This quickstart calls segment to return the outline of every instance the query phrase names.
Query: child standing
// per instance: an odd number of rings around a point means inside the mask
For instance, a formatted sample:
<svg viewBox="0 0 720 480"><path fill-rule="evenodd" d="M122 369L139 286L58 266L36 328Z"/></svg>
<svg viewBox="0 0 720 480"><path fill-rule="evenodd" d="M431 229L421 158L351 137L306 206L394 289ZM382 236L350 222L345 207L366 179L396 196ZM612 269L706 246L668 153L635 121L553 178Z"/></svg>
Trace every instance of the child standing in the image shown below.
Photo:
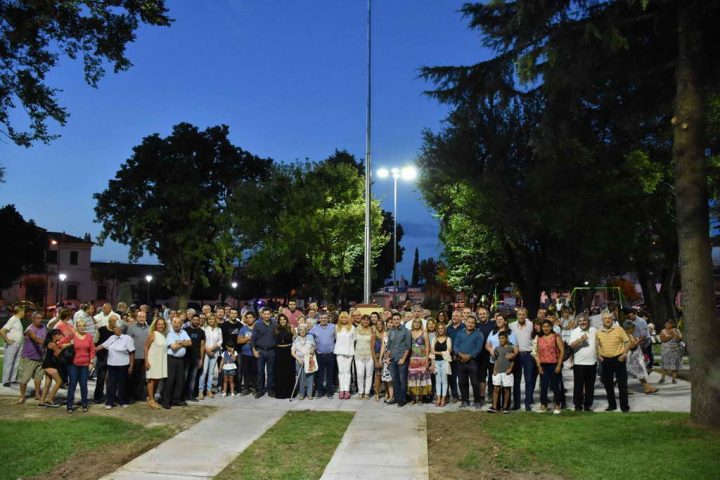
<svg viewBox="0 0 720 480"><path fill-rule="evenodd" d="M513 385L514 378L512 373L514 361L507 358L508 355L514 353L514 347L508 343L508 336L505 331L501 331L498 336L500 345L495 349L496 360L495 361L492 379L494 387L493 394L493 405L487 412L494 413L501 410L504 414L510 413L510 400L511 388ZM502 387L504 390L503 395L504 405L500 406L499 401L500 391Z"/></svg>
<svg viewBox="0 0 720 480"><path fill-rule="evenodd" d="M236 359L237 361L237 353L234 348L234 345L228 344L225 351L223 352L222 361L222 367L224 379L222 397L226 397L229 386L232 397L235 397L235 379L237 372Z"/></svg>

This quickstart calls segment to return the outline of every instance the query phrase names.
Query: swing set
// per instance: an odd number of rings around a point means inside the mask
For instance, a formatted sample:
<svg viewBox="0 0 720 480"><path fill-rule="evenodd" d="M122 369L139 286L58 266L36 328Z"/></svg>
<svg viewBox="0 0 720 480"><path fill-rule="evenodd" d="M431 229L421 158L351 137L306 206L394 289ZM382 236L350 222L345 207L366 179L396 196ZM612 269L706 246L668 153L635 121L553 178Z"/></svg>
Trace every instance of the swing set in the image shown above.
<svg viewBox="0 0 720 480"><path fill-rule="evenodd" d="M579 286L573 288L570 297L570 301L576 312L601 306L595 302L599 297L603 297L604 304L608 306L616 304L621 308L628 303L624 297L619 287L592 286Z"/></svg>

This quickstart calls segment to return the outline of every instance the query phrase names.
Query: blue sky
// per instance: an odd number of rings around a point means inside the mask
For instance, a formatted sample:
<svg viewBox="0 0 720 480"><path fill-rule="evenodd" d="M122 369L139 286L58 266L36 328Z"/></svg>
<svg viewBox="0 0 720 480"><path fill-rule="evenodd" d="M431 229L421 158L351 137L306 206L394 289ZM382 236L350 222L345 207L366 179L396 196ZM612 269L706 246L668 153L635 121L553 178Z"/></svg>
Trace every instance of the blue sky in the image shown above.
<svg viewBox="0 0 720 480"><path fill-rule="evenodd" d="M92 194L103 189L142 138L156 132L166 136L174 125L184 120L202 127L224 123L230 126L231 140L250 153L284 162L307 158L318 161L343 148L363 159L365 150L366 58L366 0L215 0L208 2L169 2L170 14L176 21L171 28L142 28L127 53L135 66L128 72L107 75L96 90L84 84L81 63L66 60L49 75L49 84L62 90L60 101L71 112L67 127L52 126L61 138L49 144L25 149L0 140L0 163L6 167L6 183L0 186L0 205L14 203L25 219L32 219L45 228L76 234L99 234L99 225L94 223ZM425 65L457 65L477 62L486 57L478 34L469 30L458 11L463 2L452 0L374 0L373 7L373 159L376 167L411 164L420 149L422 128L438 129L448 109L421 93L431 87L418 77L418 68ZM405 228L406 256L398 271L409 276L414 248L419 247L421 258L440 255L437 223L413 184L399 184L399 221ZM127 249L121 245L109 243L94 249L93 260L127 260ZM376 181L374 192L387 210L392 210L392 181Z"/></svg>

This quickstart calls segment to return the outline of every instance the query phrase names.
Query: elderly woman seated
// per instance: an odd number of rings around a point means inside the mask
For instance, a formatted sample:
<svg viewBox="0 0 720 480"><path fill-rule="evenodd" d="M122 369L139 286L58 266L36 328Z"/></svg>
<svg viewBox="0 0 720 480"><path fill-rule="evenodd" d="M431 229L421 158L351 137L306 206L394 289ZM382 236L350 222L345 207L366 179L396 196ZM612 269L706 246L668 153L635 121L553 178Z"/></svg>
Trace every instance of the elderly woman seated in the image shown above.
<svg viewBox="0 0 720 480"><path fill-rule="evenodd" d="M108 354L107 361L108 374L107 376L106 409L111 409L114 405L119 405L124 408L128 406L128 398L127 393L128 379L133 369L135 357L135 351L134 340L126 334L127 328L127 324L121 321L117 321L115 317L111 317L108 326L114 334L97 347L97 350L107 350Z"/></svg>

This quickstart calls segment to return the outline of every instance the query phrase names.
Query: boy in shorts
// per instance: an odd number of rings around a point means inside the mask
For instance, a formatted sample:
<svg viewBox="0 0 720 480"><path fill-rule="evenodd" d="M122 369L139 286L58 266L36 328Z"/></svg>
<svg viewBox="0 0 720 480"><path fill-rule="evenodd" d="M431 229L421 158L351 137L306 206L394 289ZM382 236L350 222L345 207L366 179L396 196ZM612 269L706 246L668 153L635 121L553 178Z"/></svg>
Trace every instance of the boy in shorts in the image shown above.
<svg viewBox="0 0 720 480"><path fill-rule="evenodd" d="M495 350L496 361L495 361L492 379L494 387L493 392L493 405L487 412L494 413L501 410L505 415L510 412L510 396L514 378L512 373L514 362L506 357L514 354L514 347L508 343L508 334L504 331L499 333L498 338L500 345ZM501 409L499 402L500 392L501 388L504 389L503 394L504 404Z"/></svg>

